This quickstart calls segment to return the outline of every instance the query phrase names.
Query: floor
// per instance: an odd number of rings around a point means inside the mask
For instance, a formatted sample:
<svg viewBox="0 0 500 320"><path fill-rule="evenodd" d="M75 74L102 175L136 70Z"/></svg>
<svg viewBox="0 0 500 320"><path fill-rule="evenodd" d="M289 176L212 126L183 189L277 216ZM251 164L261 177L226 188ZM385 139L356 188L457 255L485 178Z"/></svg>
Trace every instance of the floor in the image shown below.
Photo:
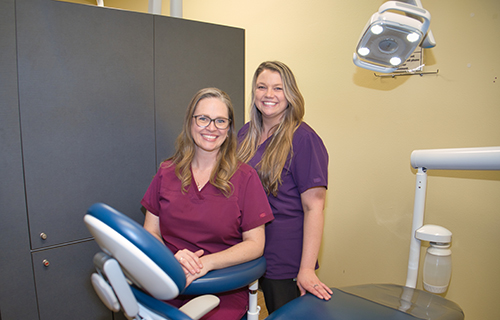
<svg viewBox="0 0 500 320"><path fill-rule="evenodd" d="M258 304L261 308L260 314L259 316L259 320L261 320L265 319L268 315L267 308L266 310L263 294L261 290L258 290Z"/></svg>

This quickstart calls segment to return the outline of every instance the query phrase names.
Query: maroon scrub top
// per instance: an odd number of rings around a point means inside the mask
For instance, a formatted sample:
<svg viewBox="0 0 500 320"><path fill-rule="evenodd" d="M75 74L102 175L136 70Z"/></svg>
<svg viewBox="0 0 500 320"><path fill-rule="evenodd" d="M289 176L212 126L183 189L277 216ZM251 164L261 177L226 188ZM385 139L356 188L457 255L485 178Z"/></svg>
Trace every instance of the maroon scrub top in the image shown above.
<svg viewBox="0 0 500 320"><path fill-rule="evenodd" d="M153 214L159 217L160 229L163 240L170 250L175 254L178 250L187 249L194 252L200 249L204 250L206 254L222 251L242 241L242 232L247 231L271 221L273 217L267 198L256 171L247 164L242 164L230 180L233 186L233 193L228 198L222 194L220 190L208 183L199 191L193 179L185 194L181 190L181 182L175 174L175 166L169 166L169 162L164 162L160 167L141 202L144 207Z"/></svg>
<svg viewBox="0 0 500 320"><path fill-rule="evenodd" d="M233 186L233 193L227 198L214 186L208 183L199 191L193 178L186 194L181 192L181 182L175 174L175 166L169 166L170 162L164 162L160 167L141 202L145 208L160 219L160 229L163 240L167 246L174 254L178 251L185 248L194 252L200 249L205 250L204 254L215 253L226 249L242 241L242 233L273 220L273 215L261 183L256 171L250 165L242 164L230 180ZM219 306L204 316L201 320L240 319L245 314L248 306L248 288L242 288L227 293L217 294L220 300ZM180 296L167 302L179 308L194 297Z"/></svg>

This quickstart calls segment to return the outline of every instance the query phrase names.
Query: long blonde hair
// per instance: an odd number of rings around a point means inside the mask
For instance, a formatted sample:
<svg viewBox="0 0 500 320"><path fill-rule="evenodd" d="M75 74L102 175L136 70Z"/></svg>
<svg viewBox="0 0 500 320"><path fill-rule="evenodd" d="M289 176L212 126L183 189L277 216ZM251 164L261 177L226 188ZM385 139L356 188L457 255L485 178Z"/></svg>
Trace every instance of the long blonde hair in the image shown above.
<svg viewBox="0 0 500 320"><path fill-rule="evenodd" d="M293 147L292 142L294 133L303 120L305 109L305 104L304 99L298 87L294 76L290 68L283 63L278 61L267 61L260 64L254 74L252 84L252 97L250 109L250 121L248 131L238 148L237 155L240 160L246 163L254 156L263 132L263 125L262 114L255 105L255 96L257 77L265 70L269 70L280 74L283 85L283 89L288 105L279 124L272 128L271 133L271 139L268 144L260 162L257 165L257 170L262 183L267 193L276 196L278 191L279 186L282 182L281 175L283 169L290 154L290 161L293 154Z"/></svg>
<svg viewBox="0 0 500 320"><path fill-rule="evenodd" d="M173 156L166 160L171 161L171 165L175 165L175 172L177 177L181 180L182 186L182 192L186 192L192 181L191 164L195 154L195 144L191 133L191 129L193 124L193 116L197 106L200 101L207 98L215 98L219 99L227 106L230 123L226 139L221 146L218 153L216 163L210 175L210 183L220 190L226 197L230 196L233 190L230 179L236 171L239 163L236 157L236 152L237 144L234 126L234 110L229 96L221 90L216 88L205 88L197 92L192 99L186 112L182 130L176 140L176 150Z"/></svg>

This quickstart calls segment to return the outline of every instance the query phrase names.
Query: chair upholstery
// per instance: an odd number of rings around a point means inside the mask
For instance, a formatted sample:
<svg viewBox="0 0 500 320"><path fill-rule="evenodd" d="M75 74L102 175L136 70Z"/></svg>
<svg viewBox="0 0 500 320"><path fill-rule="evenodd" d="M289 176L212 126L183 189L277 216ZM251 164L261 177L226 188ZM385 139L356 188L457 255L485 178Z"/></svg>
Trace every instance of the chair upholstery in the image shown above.
<svg viewBox="0 0 500 320"><path fill-rule="evenodd" d="M188 295L200 295L220 293L233 290L250 285L265 273L266 265L263 257L238 265L222 269L210 271L204 276L192 282L189 286L185 288L186 280L182 267L168 248L136 222L111 207L101 203L96 203L89 208L84 218L86 224L94 238L105 254L97 254L94 260L99 274L103 272L104 261L111 259L116 259L126 278L135 285L130 287L133 294L138 302L149 309L164 316L168 313L170 318L182 320L190 318L160 300L167 300L172 299L181 294ZM108 307L114 303L105 300L112 299L116 305L120 297L102 298L103 292L113 291L95 288L103 301ZM132 308L134 313L137 308ZM107 279L98 283L104 283Z"/></svg>
<svg viewBox="0 0 500 320"><path fill-rule="evenodd" d="M392 284L369 284L342 288L332 288L332 298L328 301L321 300L310 294L298 298L293 300L270 315L266 320L324 319L333 320L413 320L418 319L441 320L460 320L465 318L461 309L454 303L440 296L420 290Z"/></svg>
<svg viewBox="0 0 500 320"><path fill-rule="evenodd" d="M185 288L185 276L181 266L167 247L134 221L109 206L99 203L90 207L84 219L89 229L104 253L98 253L94 259L99 274L104 274L107 261L112 261L123 278L121 287L130 293L123 295L123 300L133 300L132 307L127 309L129 303L125 306L116 288L108 288L107 281L112 286L120 280L114 279L117 272L113 271L112 277L94 275L99 279L98 283L104 283L104 289L96 289L104 303L111 309L120 302L122 309L130 318L141 311L154 316L153 319L191 320L190 313L167 304L161 300L171 299L180 294L197 295L224 292L247 286L262 276L265 271L266 266L264 257L242 264L224 269L211 271ZM442 297L424 291L391 284L369 284L339 288L332 288L333 294L329 301L321 300L310 294L295 299L271 314L266 320L320 319L335 320L403 320L418 319L441 320L464 320L463 311L454 303ZM249 311L248 316L258 320L258 307L257 312ZM129 286L124 276L134 284ZM118 297L113 296L113 289ZM112 293L106 297L107 291Z"/></svg>

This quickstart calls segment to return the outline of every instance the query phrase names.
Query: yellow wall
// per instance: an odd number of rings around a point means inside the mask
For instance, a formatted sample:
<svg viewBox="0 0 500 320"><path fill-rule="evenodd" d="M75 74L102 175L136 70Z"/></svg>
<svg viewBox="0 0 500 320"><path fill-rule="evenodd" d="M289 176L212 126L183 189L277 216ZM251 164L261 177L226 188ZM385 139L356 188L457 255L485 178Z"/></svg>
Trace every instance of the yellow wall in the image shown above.
<svg viewBox="0 0 500 320"><path fill-rule="evenodd" d="M380 79L370 71L358 68L352 62L352 53L365 23L384 1L362 0L357 1L333 0L184 0L183 18L244 28L246 32L246 95L248 99L253 71L261 61L277 59L289 65L295 73L306 102L306 120L322 136L330 155L330 185L327 198L325 232L321 254L319 275L329 286L342 286L366 283L405 283L416 172L410 166L410 152L417 149L461 147L500 146L500 59L500 0L456 1L444 0L438 1L422 0L424 7L432 13L431 27L437 42L437 47L425 51L426 72L439 69L439 75L412 76ZM425 222L443 225L453 232L453 270L452 281L446 297L462 306L467 319L498 319L500 312L500 172L444 171L429 171L428 192ZM104 1L107 6L147 12L147 1ZM169 0L163 2L163 14L168 14ZM93 1L72 1L83 3Z"/></svg>

